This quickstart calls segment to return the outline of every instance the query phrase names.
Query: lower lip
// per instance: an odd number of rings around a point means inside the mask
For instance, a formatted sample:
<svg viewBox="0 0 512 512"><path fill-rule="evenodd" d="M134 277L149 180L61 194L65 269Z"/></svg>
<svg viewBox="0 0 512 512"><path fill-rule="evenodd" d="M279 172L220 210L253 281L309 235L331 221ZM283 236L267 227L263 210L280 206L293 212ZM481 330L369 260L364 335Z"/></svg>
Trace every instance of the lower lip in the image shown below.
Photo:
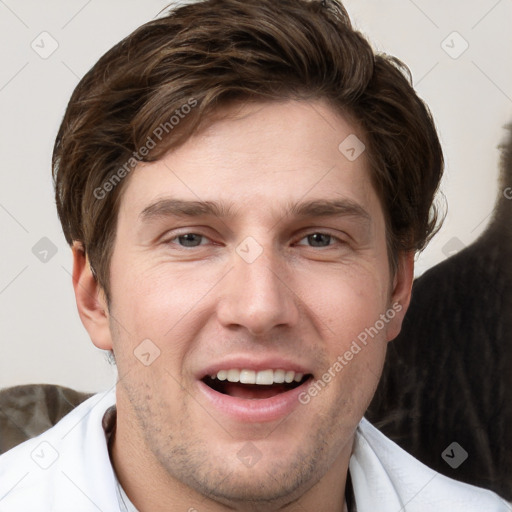
<svg viewBox="0 0 512 512"><path fill-rule="evenodd" d="M268 422L278 420L290 414L294 409L300 405L299 396L308 386L312 377L299 386L270 398L260 399L245 399L231 396L216 391L202 381L198 381L199 389L213 405L217 410L240 422Z"/></svg>

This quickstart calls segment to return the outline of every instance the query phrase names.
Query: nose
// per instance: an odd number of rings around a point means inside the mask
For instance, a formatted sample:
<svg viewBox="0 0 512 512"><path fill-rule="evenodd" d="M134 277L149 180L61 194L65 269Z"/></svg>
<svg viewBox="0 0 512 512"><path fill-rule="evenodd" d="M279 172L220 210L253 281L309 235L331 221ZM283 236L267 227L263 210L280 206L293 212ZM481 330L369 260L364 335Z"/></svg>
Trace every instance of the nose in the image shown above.
<svg viewBox="0 0 512 512"><path fill-rule="evenodd" d="M279 257L271 254L271 249L265 249L260 256L251 262L246 260L235 252L233 256L233 268L223 281L223 285L217 311L219 321L225 327L243 327L254 336L261 336L267 334L274 328L280 326L290 327L295 325L299 318L299 311L297 307L299 299L293 290L285 263L280 261Z"/></svg>

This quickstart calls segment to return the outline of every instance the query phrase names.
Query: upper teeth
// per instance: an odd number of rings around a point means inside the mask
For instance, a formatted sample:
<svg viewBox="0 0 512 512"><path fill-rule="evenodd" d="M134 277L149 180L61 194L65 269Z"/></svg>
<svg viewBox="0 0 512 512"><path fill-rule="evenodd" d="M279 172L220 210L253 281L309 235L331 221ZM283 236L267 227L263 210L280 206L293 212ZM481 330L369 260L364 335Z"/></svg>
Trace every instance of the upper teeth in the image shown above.
<svg viewBox="0 0 512 512"><path fill-rule="evenodd" d="M305 374L292 371L287 371L279 369L275 370L269 369L256 372L255 370L241 369L230 369L228 370L221 370L216 374L211 375L212 379L216 378L221 381L226 380L230 382L238 382L246 384L252 384L271 385L275 383L290 383L294 381L300 382L304 375Z"/></svg>

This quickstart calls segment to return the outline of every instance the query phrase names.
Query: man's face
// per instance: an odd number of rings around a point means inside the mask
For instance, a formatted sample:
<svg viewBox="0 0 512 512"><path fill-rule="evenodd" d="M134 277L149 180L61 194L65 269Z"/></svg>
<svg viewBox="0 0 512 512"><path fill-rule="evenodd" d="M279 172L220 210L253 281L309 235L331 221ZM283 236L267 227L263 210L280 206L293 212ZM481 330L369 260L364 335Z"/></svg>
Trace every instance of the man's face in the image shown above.
<svg viewBox="0 0 512 512"><path fill-rule="evenodd" d="M118 431L125 426L152 468L226 504L244 500L270 500L302 494L330 471L345 469L351 453L353 434L377 386L385 354L386 342L397 334L406 305L392 308L396 297L387 257L384 215L376 193L371 186L365 152L356 159L344 140L357 131L323 102L288 102L237 106L230 119L218 120L159 161L138 167L130 177L120 205L115 244L110 266L112 303L109 315L113 347L120 375L118 386ZM188 202L215 204L215 212L189 206ZM240 369L244 380L257 378L262 384L236 383ZM293 380L294 384L281 383L284 369Z"/></svg>

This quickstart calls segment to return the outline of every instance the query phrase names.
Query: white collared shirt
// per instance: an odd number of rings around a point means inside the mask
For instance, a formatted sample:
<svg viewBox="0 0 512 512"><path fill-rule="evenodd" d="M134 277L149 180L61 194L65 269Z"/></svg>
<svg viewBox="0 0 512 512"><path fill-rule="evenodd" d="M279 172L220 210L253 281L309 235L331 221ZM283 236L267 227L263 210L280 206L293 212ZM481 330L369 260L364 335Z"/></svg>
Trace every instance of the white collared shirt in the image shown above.
<svg viewBox="0 0 512 512"><path fill-rule="evenodd" d="M119 497L121 496L128 511L135 509L119 486L109 456L106 437L102 422L106 410L115 403L115 390L91 397L68 414L55 426L39 436L25 442L0 456L0 512L123 512ZM430 469L415 459L382 434L363 418L357 429L349 468L358 512L512 512L512 506L490 491L453 480Z"/></svg>

